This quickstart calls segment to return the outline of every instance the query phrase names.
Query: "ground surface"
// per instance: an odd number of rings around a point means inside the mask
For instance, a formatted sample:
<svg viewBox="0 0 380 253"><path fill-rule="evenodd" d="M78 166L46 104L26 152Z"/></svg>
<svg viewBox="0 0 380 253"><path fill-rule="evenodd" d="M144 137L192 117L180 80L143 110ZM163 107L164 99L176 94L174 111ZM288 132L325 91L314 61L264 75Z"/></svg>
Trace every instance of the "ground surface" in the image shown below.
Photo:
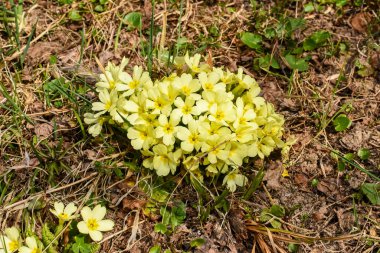
<svg viewBox="0 0 380 253"><path fill-rule="evenodd" d="M109 1L101 14L93 10L95 5L88 1L60 4L55 1L23 1L27 19L23 32L15 38L3 27L0 32L0 83L4 89L0 94L0 189L0 229L16 224L20 227L32 226L35 231L41 231L39 220L52 220L49 207L56 200L81 204L90 201L104 203L108 208L108 216L118 224L103 242L101 252L147 252L154 245L177 252L288 252L288 236L283 230L291 231L293 238L299 240L299 252L378 252L380 245L380 207L371 203L360 190L363 183L376 183L376 176L380 178L380 82L379 3L375 0L356 5L353 1L342 7L332 4L324 4L319 11L304 12L307 1L278 3L265 1L253 8L248 1L181 1L167 1L167 6L161 1L155 5L155 28L154 45L159 46L163 24L166 24L165 48L173 48L180 33L187 41L181 50L213 56L215 65L235 70L240 65L260 83L262 94L286 119L286 136L295 135L297 139L290 152L289 160L283 162L276 154L264 161L250 165L253 176L264 165L266 172L263 182L249 199L243 201L244 188L226 197L230 205L228 213L213 209L206 220L200 221L198 195L192 187L184 182L171 193L169 207L176 199L187 203L185 222L171 234L162 235L153 231L160 216L144 213L151 196L141 188L141 181L152 185L151 177L132 172L131 167L139 167L138 157L131 155L132 148L122 140L108 136L94 138L86 134L86 125L82 126L83 113L91 108L86 102L96 98L92 88L100 71L95 56L103 66L109 61L119 63L124 55L130 59L130 66L137 64L146 66L147 58L140 45L147 42L152 6L149 1ZM281 16L297 18L302 17L307 24L286 39L273 37L262 43L262 50L277 58L281 67L267 71L254 68L253 60L263 54L248 47L239 39L242 32L260 33L272 24L278 23ZM291 70L282 55L291 40L301 43L312 33L320 30L328 31L331 36L326 44L300 56L310 55L308 71ZM287 212L281 220L281 231L260 230L264 225L271 227L269 223L260 222L260 212L275 204L283 206ZM132 11L142 12L142 35L136 30L128 31L126 25L121 25L121 18ZM343 111L353 122L346 131L336 132L331 120L344 105L349 109ZM366 161L354 156L354 166L339 158L333 158L330 151L335 150L342 154L355 153L362 148L370 150L370 156ZM80 9L82 21L69 20L68 12ZM205 238L205 244L197 249L191 247L190 242L197 238ZM155 62L154 71L159 75L166 71ZM56 84L68 83L59 91ZM11 4L6 3L1 7L11 10ZM347 164L338 170L338 161ZM365 168L369 173L361 171L358 167ZM323 237L327 240L309 240ZM299 238L299 234L311 238Z"/></svg>

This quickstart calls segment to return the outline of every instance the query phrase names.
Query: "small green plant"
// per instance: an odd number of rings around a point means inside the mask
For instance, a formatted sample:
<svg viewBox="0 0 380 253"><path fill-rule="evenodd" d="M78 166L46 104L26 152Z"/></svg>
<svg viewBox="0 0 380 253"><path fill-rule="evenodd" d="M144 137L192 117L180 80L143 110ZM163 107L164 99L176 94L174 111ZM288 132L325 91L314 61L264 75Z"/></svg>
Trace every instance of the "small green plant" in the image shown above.
<svg viewBox="0 0 380 253"><path fill-rule="evenodd" d="M168 232L173 232L177 226L183 223L185 218L186 218L186 206L183 202L179 201L177 202L176 202L172 208L166 207L161 207L160 212L162 218L162 222L155 225L154 230L156 232L158 232L164 234Z"/></svg>
<svg viewBox="0 0 380 253"><path fill-rule="evenodd" d="M269 208L267 208L263 209L260 215L260 221L263 222L269 222L272 226L274 228L280 228L281 226L281 222L279 219L279 218L283 218L285 215L285 208L279 205L273 205Z"/></svg>
<svg viewBox="0 0 380 253"><path fill-rule="evenodd" d="M357 152L358 157L362 160L368 160L371 154L369 150L365 148L360 148Z"/></svg>
<svg viewBox="0 0 380 253"><path fill-rule="evenodd" d="M364 183L363 185L362 183L361 189L360 187L362 193L368 198L373 205L380 205L380 183Z"/></svg>
<svg viewBox="0 0 380 253"><path fill-rule="evenodd" d="M334 127L337 132L345 131L347 129L351 126L352 122L345 114L340 114L333 119L333 123Z"/></svg>

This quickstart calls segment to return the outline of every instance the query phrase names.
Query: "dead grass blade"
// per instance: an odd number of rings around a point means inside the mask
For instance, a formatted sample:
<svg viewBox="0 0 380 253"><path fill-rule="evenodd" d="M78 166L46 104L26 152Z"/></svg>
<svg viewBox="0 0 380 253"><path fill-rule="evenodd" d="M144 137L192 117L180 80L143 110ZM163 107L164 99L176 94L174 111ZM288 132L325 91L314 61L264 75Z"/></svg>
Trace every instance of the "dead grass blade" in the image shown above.
<svg viewBox="0 0 380 253"><path fill-rule="evenodd" d="M268 236L273 245L274 241L273 239L280 240L284 242L293 243L312 243L318 241L342 241L356 239L363 235L360 233L344 235L333 237L316 237L308 236L291 231L278 229L268 228L252 221L247 221L247 229L256 233ZM277 232L279 234L273 234Z"/></svg>

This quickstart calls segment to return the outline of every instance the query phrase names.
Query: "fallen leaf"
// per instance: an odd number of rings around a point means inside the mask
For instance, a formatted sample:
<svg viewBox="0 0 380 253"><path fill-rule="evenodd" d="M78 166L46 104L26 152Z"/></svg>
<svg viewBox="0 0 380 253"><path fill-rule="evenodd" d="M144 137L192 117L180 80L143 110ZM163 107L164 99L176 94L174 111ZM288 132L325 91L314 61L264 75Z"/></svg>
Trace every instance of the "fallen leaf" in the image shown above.
<svg viewBox="0 0 380 253"><path fill-rule="evenodd" d="M142 200L130 198L124 198L122 202L122 205L123 209L133 210L138 209L142 209L142 208L146 206L144 205L148 202L146 200Z"/></svg>
<svg viewBox="0 0 380 253"><path fill-rule="evenodd" d="M313 214L314 219L318 221L320 221L326 218L325 214L328 212L327 206L322 206L318 211Z"/></svg>
<svg viewBox="0 0 380 253"><path fill-rule="evenodd" d="M368 24L371 22L372 18L370 14L365 12L363 12L356 14L351 20L351 26L357 31L361 33L363 33L367 31Z"/></svg>
<svg viewBox="0 0 380 253"><path fill-rule="evenodd" d="M296 175L295 173L294 180L296 184L301 186L303 188L307 188L308 183L309 179L303 174L301 173L297 173Z"/></svg>
<svg viewBox="0 0 380 253"><path fill-rule="evenodd" d="M40 63L49 60L50 56L56 54L63 49L61 44L57 42L39 42L29 47L27 54L27 58L33 63Z"/></svg>
<svg viewBox="0 0 380 253"><path fill-rule="evenodd" d="M48 137L52 134L53 130L53 128L50 124L46 123L41 123L43 124L37 124L35 127L35 131L34 129L35 134L39 137L47 138Z"/></svg>
<svg viewBox="0 0 380 253"><path fill-rule="evenodd" d="M350 212L344 212L346 211L342 208L341 208L336 211L337 216L339 225L340 227L343 231L347 230L351 230L354 224L354 217L352 213Z"/></svg>
<svg viewBox="0 0 380 253"><path fill-rule="evenodd" d="M319 183L318 182L317 188L319 191L327 195L331 195L333 193L337 191L337 187L335 183L334 184L333 179L329 180L330 179L325 179L327 180L324 180Z"/></svg>

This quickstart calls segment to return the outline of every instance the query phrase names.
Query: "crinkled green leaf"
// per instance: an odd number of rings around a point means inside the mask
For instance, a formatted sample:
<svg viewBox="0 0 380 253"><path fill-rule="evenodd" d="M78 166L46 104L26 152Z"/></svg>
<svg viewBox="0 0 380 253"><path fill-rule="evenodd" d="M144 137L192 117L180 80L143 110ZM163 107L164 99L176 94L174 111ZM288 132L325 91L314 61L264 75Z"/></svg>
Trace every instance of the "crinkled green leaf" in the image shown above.
<svg viewBox="0 0 380 253"><path fill-rule="evenodd" d="M241 37L242 42L249 47L258 51L262 50L261 49L262 36L261 35L248 32L244 32Z"/></svg>
<svg viewBox="0 0 380 253"><path fill-rule="evenodd" d="M335 128L336 131L340 132L345 130L351 126L352 122L345 114L340 114L333 120L333 124Z"/></svg>
<svg viewBox="0 0 380 253"><path fill-rule="evenodd" d="M195 239L190 242L190 246L194 248L197 248L201 246L206 243L205 239L201 238L197 238Z"/></svg>
<svg viewBox="0 0 380 253"><path fill-rule="evenodd" d="M374 184L376 183L364 183L361 187L361 191L363 192L373 205L380 205L380 183Z"/></svg>
<svg viewBox="0 0 380 253"><path fill-rule="evenodd" d="M296 56L289 54L285 56L285 58L291 69L296 70L303 71L307 71L309 66L308 67L308 63L305 58L296 58Z"/></svg>
<svg viewBox="0 0 380 253"><path fill-rule="evenodd" d="M358 150L357 154L361 160L367 160L370 156L370 152L369 150L365 148L362 148Z"/></svg>
<svg viewBox="0 0 380 253"><path fill-rule="evenodd" d="M142 14L139 12L129 12L123 19L123 23L127 25L129 30L137 29L141 29L142 25Z"/></svg>

